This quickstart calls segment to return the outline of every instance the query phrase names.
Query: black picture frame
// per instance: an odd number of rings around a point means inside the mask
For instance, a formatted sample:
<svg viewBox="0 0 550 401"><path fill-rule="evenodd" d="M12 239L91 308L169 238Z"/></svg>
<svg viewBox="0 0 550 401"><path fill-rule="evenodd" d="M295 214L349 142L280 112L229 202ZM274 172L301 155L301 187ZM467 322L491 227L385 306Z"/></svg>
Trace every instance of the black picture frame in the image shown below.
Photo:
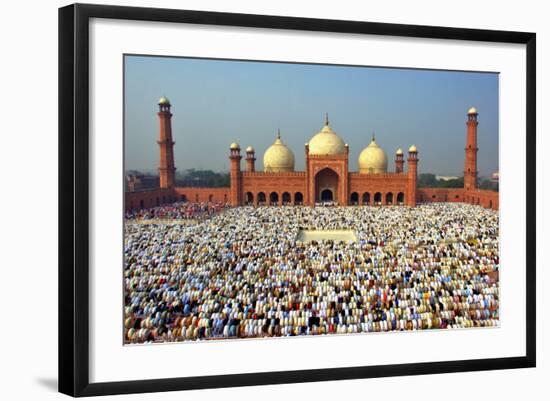
<svg viewBox="0 0 550 401"><path fill-rule="evenodd" d="M536 34L532 33L349 21L259 15L98 5L74 4L59 9L59 290L59 391L72 396L88 396L242 386L411 375L535 367L536 362L536 198L536 179ZM89 23L91 18L98 18L278 29L427 38L525 44L526 48L526 149L527 153L526 202L526 354L520 357L437 362L255 373L95 383L89 382L89 225L88 221L89 213L89 115Z"/></svg>

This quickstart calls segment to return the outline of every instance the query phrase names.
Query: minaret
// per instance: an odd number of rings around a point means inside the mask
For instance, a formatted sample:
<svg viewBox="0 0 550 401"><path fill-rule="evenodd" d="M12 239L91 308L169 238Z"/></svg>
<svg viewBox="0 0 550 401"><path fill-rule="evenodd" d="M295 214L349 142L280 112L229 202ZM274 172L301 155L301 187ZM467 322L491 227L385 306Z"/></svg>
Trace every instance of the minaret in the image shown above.
<svg viewBox="0 0 550 401"><path fill-rule="evenodd" d="M158 117L159 115L160 130L158 143L160 148L160 162L159 166L160 188L167 189L171 189L175 187L175 172L174 153L173 148L175 143L172 138L172 134L171 119L172 115L170 111L171 105L168 99L164 96L158 101L159 108Z"/></svg>
<svg viewBox="0 0 550 401"><path fill-rule="evenodd" d="M464 183L464 190L472 190L477 188L477 153L478 149L477 144L477 129L478 123L477 119L478 115L476 108L472 107L468 110L466 126L467 124L467 133L465 153Z"/></svg>
<svg viewBox="0 0 550 401"><path fill-rule="evenodd" d="M234 142L230 146L230 188L230 201L232 206L240 206L241 204L242 184L241 186L242 179L240 166L240 162L242 158L240 154L240 147L238 143Z"/></svg>
<svg viewBox="0 0 550 401"><path fill-rule="evenodd" d="M416 196L417 174L418 154L416 146L412 145L409 149L408 166L407 190L406 201L406 205L412 207L416 207Z"/></svg>
<svg viewBox="0 0 550 401"><path fill-rule="evenodd" d="M395 172L398 173L402 173L404 169L404 160L403 151L400 147L399 149L397 149L395 156Z"/></svg>
<svg viewBox="0 0 550 401"><path fill-rule="evenodd" d="M249 146L246 150L246 155L247 171L250 172L255 172L255 159L256 161L255 155L255 151L253 147Z"/></svg>

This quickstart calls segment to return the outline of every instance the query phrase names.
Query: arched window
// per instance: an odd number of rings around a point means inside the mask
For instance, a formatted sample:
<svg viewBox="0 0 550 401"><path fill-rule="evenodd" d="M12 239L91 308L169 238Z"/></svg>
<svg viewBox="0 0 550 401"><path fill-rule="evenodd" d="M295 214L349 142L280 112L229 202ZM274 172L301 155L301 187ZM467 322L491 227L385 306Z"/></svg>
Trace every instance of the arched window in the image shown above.
<svg viewBox="0 0 550 401"><path fill-rule="evenodd" d="M399 205L403 205L404 203L404 194L403 192L399 192L397 196L397 204Z"/></svg>
<svg viewBox="0 0 550 401"><path fill-rule="evenodd" d="M187 198L185 194L182 194L180 199L181 199L182 202L187 202Z"/></svg>
<svg viewBox="0 0 550 401"><path fill-rule="evenodd" d="M291 197L290 193L286 192L284 192L282 196L282 201L283 205L289 205L291 202Z"/></svg>
<svg viewBox="0 0 550 401"><path fill-rule="evenodd" d="M491 208L493 208L493 204L492 200L489 200L489 208L493 209Z"/></svg>
<svg viewBox="0 0 550 401"><path fill-rule="evenodd" d="M270 203L270 205L274 206L278 204L279 198L278 193L274 192L273 192L271 193L270 194L270 199L269 197Z"/></svg>
<svg viewBox="0 0 550 401"><path fill-rule="evenodd" d="M211 193L208 198L210 203L211 202L213 201L213 196Z"/></svg>
<svg viewBox="0 0 550 401"><path fill-rule="evenodd" d="M353 192L350 197L350 203L353 205L358 205L359 201L359 196L357 192Z"/></svg>
<svg viewBox="0 0 550 401"><path fill-rule="evenodd" d="M386 204L388 205L392 205L393 203L393 192L392 194L391 192L386 194Z"/></svg>
<svg viewBox="0 0 550 401"><path fill-rule="evenodd" d="M265 193L264 192L260 192L259 194L258 192L258 197L257 197L259 205L265 205L266 199Z"/></svg>
<svg viewBox="0 0 550 401"><path fill-rule="evenodd" d="M370 203L370 193L366 192L365 192L362 197L362 204L365 205L369 205Z"/></svg>
<svg viewBox="0 0 550 401"><path fill-rule="evenodd" d="M196 194L195 197L195 202L199 202L199 194Z"/></svg>
<svg viewBox="0 0 550 401"><path fill-rule="evenodd" d="M224 194L224 203L227 203L228 198L227 194Z"/></svg>
<svg viewBox="0 0 550 401"><path fill-rule="evenodd" d="M253 194L251 192L247 192L246 195L246 204L249 205L253 205L254 199Z"/></svg>
<svg viewBox="0 0 550 401"><path fill-rule="evenodd" d="M381 205L382 199L382 194L380 192L376 192L374 196L374 205Z"/></svg>
<svg viewBox="0 0 550 401"><path fill-rule="evenodd" d="M296 205L302 205L303 203L303 194L300 192L296 192L294 196L294 200Z"/></svg>

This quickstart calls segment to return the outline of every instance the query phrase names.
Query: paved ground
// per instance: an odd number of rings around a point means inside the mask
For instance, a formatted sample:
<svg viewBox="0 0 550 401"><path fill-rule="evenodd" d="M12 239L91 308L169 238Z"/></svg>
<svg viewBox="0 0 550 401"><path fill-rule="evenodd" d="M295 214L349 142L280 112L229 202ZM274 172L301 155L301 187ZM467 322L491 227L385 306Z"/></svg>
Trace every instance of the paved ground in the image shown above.
<svg viewBox="0 0 550 401"><path fill-rule="evenodd" d="M357 242L357 238L353 230L300 230L297 236L297 240L303 242L319 241L324 240L342 241L346 242L351 241Z"/></svg>

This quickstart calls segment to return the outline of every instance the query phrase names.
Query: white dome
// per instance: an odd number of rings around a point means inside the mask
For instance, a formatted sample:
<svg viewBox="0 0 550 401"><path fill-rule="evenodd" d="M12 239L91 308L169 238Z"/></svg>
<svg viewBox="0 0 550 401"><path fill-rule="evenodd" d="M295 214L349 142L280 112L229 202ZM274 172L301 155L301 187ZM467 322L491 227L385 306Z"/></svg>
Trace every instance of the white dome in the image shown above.
<svg viewBox="0 0 550 401"><path fill-rule="evenodd" d="M294 171L295 160L293 152L283 143L280 137L280 132L275 141L266 151L263 158L264 172L281 172Z"/></svg>
<svg viewBox="0 0 550 401"><path fill-rule="evenodd" d="M346 151L344 142L331 128L328 121L328 117L327 117L324 125L320 132L313 136L309 142L309 155L333 155L342 154Z"/></svg>
<svg viewBox="0 0 550 401"><path fill-rule="evenodd" d="M387 164L388 166L387 156L384 150L378 146L373 137L369 145L360 153L358 161L360 173L366 174L371 173L383 173L387 172Z"/></svg>

